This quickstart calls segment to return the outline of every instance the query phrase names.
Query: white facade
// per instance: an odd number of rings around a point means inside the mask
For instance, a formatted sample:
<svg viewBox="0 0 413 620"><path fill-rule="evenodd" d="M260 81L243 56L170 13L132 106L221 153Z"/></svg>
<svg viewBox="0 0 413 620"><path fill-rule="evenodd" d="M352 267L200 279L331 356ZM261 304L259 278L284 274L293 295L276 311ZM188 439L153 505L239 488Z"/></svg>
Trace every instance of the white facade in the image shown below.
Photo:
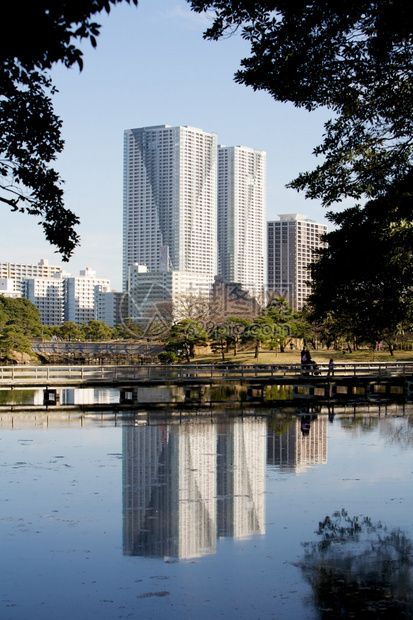
<svg viewBox="0 0 413 620"><path fill-rule="evenodd" d="M95 316L96 320L105 322L110 327L115 327L123 322L125 318L129 316L128 299L127 293L112 291L103 291L97 290L95 297Z"/></svg>
<svg viewBox="0 0 413 620"><path fill-rule="evenodd" d="M53 277L47 278L30 278L25 281L25 287L24 296L28 299L36 306L40 313L40 320L43 325L54 326L61 325L64 319L65 297L65 274L58 272Z"/></svg>
<svg viewBox="0 0 413 620"><path fill-rule="evenodd" d="M98 278L93 270L87 268L79 272L80 276L73 276L66 272L56 272L53 277L45 278L26 278L23 282L23 294L39 309L41 322L45 325L60 325L65 321L71 321L78 324L87 323L96 318L96 298L99 291L110 291L110 281L105 278Z"/></svg>
<svg viewBox="0 0 413 620"><path fill-rule="evenodd" d="M20 293L16 292L15 287L15 280L11 278L0 278L0 295L7 297L16 298L21 296Z"/></svg>
<svg viewBox="0 0 413 620"><path fill-rule="evenodd" d="M41 259L38 264L28 264L4 262L0 262L0 278L14 279L15 285L15 291L18 293L22 293L24 279L32 278L48 278L53 277L53 274L64 271L61 267L49 265L48 260L44 259Z"/></svg>
<svg viewBox="0 0 413 620"><path fill-rule="evenodd" d="M65 321L70 321L78 324L85 323L95 319L95 302L96 294L100 291L110 291L110 280L103 278L98 278L95 271L89 268L81 271L79 276L70 276L66 278L66 292L65 315Z"/></svg>
<svg viewBox="0 0 413 620"><path fill-rule="evenodd" d="M157 272L170 270L197 273L210 277L211 283L217 272L217 136L192 127L172 127L163 125L144 128L126 130L124 134L124 200L123 223L123 288L127 290L128 268L135 263L147 266L148 270Z"/></svg>
<svg viewBox="0 0 413 620"><path fill-rule="evenodd" d="M218 256L219 274L225 282L237 282L254 296L261 295L266 283L266 152L242 146L229 147L221 146L218 149Z"/></svg>
<svg viewBox="0 0 413 620"><path fill-rule="evenodd" d="M178 321L184 318L196 318L189 316L191 308L196 308L198 312L201 304L206 310L208 306L212 282L210 276L206 274L176 271L165 271L149 272L145 266L139 265L132 265L129 269L129 280L128 284L129 298L129 316L135 323L143 325L153 321L169 323Z"/></svg>
<svg viewBox="0 0 413 620"><path fill-rule="evenodd" d="M310 292L310 287L305 283L311 278L307 267L314 259L314 250L324 246L320 236L327 234L327 225L317 223L300 214L285 214L279 216L281 220L268 222L268 289L277 296L284 297L293 309L300 310L303 306Z"/></svg>

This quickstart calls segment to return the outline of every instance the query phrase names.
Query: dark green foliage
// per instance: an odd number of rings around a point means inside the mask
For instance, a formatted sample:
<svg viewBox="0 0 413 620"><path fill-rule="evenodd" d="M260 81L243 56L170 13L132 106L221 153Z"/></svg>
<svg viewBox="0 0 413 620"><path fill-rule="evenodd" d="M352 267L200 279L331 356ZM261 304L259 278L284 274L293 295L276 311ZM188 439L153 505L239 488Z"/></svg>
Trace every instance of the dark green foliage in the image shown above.
<svg viewBox="0 0 413 620"><path fill-rule="evenodd" d="M74 227L80 222L77 216L64 206L62 181L51 165L63 148L63 141L61 137L61 121L54 113L51 97L55 92L48 73L53 64L60 62L69 67L75 64L82 68L82 53L76 45L86 38L95 46L100 26L92 20L92 16L104 9L108 12L112 6L123 0L87 0L67 2L63 0L17 1L2 6L2 17L0 21L0 201L10 206L12 210L23 212L39 217L46 239L57 247L64 261L68 260L80 241ZM137 4L137 0L124 0L129 3Z"/></svg>
<svg viewBox="0 0 413 620"><path fill-rule="evenodd" d="M164 351L158 354L158 358L161 364L171 364L177 361L178 360L178 356L172 351Z"/></svg>
<svg viewBox="0 0 413 620"><path fill-rule="evenodd" d="M206 332L200 323L192 319L184 319L172 326L170 332L168 341L165 350L167 351L171 351L180 357L183 357L189 363L195 356L195 347L199 347L206 346L208 337Z"/></svg>
<svg viewBox="0 0 413 620"><path fill-rule="evenodd" d="M26 353L30 353L31 349L30 338L39 337L42 335L42 326L40 322L40 315L38 309L28 300L24 298L8 298L0 295L0 357L8 359L13 358L13 352Z"/></svg>
<svg viewBox="0 0 413 620"><path fill-rule="evenodd" d="M312 293L309 298L310 319L330 322L337 330L337 321L343 332L352 333L356 340L373 344L380 339L386 341L390 348L395 336L405 329L410 329L413 321L413 218L412 211L413 189L413 173L409 173L405 180L392 189L384 196L368 202L363 209L358 206L328 216L339 227L327 235L328 247L319 251L319 260L311 267Z"/></svg>
<svg viewBox="0 0 413 620"><path fill-rule="evenodd" d="M213 353L219 353L223 362L225 361L225 354L228 349L228 343L230 338L230 334L225 325L220 326L216 325L213 329L209 331L208 336L210 343L210 348Z"/></svg>
<svg viewBox="0 0 413 620"><path fill-rule="evenodd" d="M227 333L226 339L227 347L231 346L233 350L233 355L236 356L238 351L238 348L242 340L242 336L245 330L251 325L251 321L250 321L241 317L233 316L228 318L224 324L224 328Z"/></svg>
<svg viewBox="0 0 413 620"><path fill-rule="evenodd" d="M83 326L83 329L86 339L96 342L110 340L114 331L104 322L95 320L91 320L88 324Z"/></svg>
<svg viewBox="0 0 413 620"><path fill-rule="evenodd" d="M40 320L40 313L34 304L25 298L16 298L18 299L8 298L0 295L0 329L4 328L8 325L18 325L26 337L37 337L41 336L42 330L42 326Z"/></svg>
<svg viewBox="0 0 413 620"><path fill-rule="evenodd" d="M255 342L255 349L254 356L256 360L258 360L260 347L265 346L269 346L274 340L277 333L277 327L273 319L269 316L261 316L256 318L252 324L246 328L242 335L242 342L244 343Z"/></svg>
<svg viewBox="0 0 413 620"><path fill-rule="evenodd" d="M251 46L251 55L243 60L234 79L257 90L267 90L277 101L288 102L311 111L320 107L331 110L332 119L326 123L323 142L314 151L323 161L314 171L301 173L289 186L306 193L306 197L321 199L323 205L329 207L346 198L369 199L364 209L357 205L337 215L329 213L329 218L339 228L327 237L330 248L321 252L321 261L312 269L313 293L310 299L312 319L317 319L327 339L335 340L345 334L349 339L373 341L384 338L392 351L392 337L412 321L411 273L412 239L413 53L413 13L408 0L351 0L240 0L235 3L228 0L188 0L195 11L211 10L216 17L205 34L206 38L218 39L239 29Z"/></svg>
<svg viewBox="0 0 413 620"><path fill-rule="evenodd" d="M62 340L75 341L85 341L85 333L82 327L71 321L64 321L62 325L60 326L59 331L59 336Z"/></svg>
<svg viewBox="0 0 413 620"><path fill-rule="evenodd" d="M241 27L242 36L251 43L251 55L241 61L242 68L236 73L235 80L258 90L267 90L277 101L291 102L310 111L320 107L331 109L335 116L327 125L323 144L315 149L315 153L323 156L325 162L312 172L302 174L291 185L312 198L321 198L326 207L345 197L377 196L388 190L389 186L403 178L411 166L413 123L412 71L413 65L413 21L410 3L406 0L378 0L374 1L298 0L241 0L235 3L228 0L188 0L195 11L213 10L216 18L204 35L215 40Z"/></svg>
<svg viewBox="0 0 413 620"><path fill-rule="evenodd" d="M138 338L142 337L143 333L142 327L136 324L131 318L128 317L124 319L123 324L117 326L117 330L119 334L119 338L125 339L132 338Z"/></svg>
<svg viewBox="0 0 413 620"><path fill-rule="evenodd" d="M31 353L31 345L30 341L24 333L24 330L18 325L6 325L0 334L0 357L4 359L12 359L15 353Z"/></svg>

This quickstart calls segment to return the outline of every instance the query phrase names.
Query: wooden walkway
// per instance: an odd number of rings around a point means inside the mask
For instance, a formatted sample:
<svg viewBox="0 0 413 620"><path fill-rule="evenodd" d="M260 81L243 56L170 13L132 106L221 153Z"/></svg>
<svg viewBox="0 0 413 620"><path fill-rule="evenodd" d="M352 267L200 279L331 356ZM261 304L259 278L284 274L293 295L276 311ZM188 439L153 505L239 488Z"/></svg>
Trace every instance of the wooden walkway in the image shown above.
<svg viewBox="0 0 413 620"><path fill-rule="evenodd" d="M328 382L361 384L374 381L413 380L413 363L381 363L337 364L333 376L327 377L328 369L327 365L320 364L318 373L302 374L301 364L279 365L235 365L231 364L151 365L134 366L118 365L26 366L0 366L0 388L33 387L53 387L72 386L76 387L97 386L109 387L114 386L216 385L228 383L237 383L243 385L278 385L307 384L316 385Z"/></svg>
<svg viewBox="0 0 413 620"><path fill-rule="evenodd" d="M307 405L380 401L385 402L413 402L413 363L393 363L337 364L333 376L328 376L328 365L319 365L317 372L302 372L301 364L279 365L239 365L227 364L209 365L201 364L128 366L124 365L20 366L0 366L0 391L28 390L43 391L40 403L29 404L21 403L9 394L4 396L0 411L46 410L51 406L60 409L82 408L106 410L150 408L196 407L249 406L265 407L296 406L300 402ZM62 393L69 388L116 388L119 392L118 402L72 405L65 405Z"/></svg>

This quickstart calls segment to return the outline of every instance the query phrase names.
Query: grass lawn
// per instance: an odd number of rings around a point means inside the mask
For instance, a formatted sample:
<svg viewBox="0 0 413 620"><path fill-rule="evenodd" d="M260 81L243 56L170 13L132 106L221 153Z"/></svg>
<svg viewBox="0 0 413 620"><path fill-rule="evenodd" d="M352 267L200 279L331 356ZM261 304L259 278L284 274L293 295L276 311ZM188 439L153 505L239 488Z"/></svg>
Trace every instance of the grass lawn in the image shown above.
<svg viewBox="0 0 413 620"><path fill-rule="evenodd" d="M260 351L258 361L254 357L254 349L242 350L234 357L231 350L229 354L225 354L225 362L223 362L221 356L217 354L206 353L206 349L200 349L192 363L215 363L260 364L289 364L300 363L300 350L287 351L283 353L272 351ZM364 350L356 351L352 353L322 349L318 350L309 349L313 360L319 363L327 363L331 357L336 364L345 363L380 362L408 362L413 361L413 351L407 351L395 350L393 356L387 351L377 352L379 351Z"/></svg>

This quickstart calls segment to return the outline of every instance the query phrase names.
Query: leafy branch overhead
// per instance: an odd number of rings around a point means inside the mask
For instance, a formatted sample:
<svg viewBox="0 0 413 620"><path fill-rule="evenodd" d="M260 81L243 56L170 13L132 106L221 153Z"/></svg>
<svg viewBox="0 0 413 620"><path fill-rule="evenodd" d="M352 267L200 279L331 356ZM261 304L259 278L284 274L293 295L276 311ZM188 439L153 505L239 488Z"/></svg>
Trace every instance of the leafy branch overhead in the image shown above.
<svg viewBox="0 0 413 620"><path fill-rule="evenodd" d="M289 185L305 192L307 197L321 199L326 207L346 197L358 199L364 196L373 198L386 192L393 183L401 181L411 167L413 131L413 86L412 82L413 54L413 21L410 2L406 0L389 0L338 2L331 0L287 0L240 0L235 3L228 0L188 0L193 10L212 13L213 21L203 36L215 40L239 30L252 47L250 56L241 60L241 69L235 74L235 80L256 90L267 90L277 101L288 102L311 111L319 107L329 108L334 116L327 124L323 143L313 151L324 160L314 171L302 173Z"/></svg>
<svg viewBox="0 0 413 620"><path fill-rule="evenodd" d="M386 340L391 348L395 336L411 326L413 303L411 257L413 253L412 227L413 181L412 156L413 134L413 14L408 0L343 0L237 0L188 0L193 10L210 14L213 21L203 36L216 41L237 31L250 43L250 55L242 60L234 80L254 89L268 91L276 101L289 102L310 112L318 108L328 109L331 113L321 144L313 150L322 162L313 170L302 172L288 186L305 193L306 198L318 199L329 208L345 199L364 200L365 206L356 204L342 213L328 213L336 229L325 238L329 246L322 250L311 270L312 288L309 304L310 317L324 325L333 319L336 326L339 322L357 338L366 338L373 343L378 339Z"/></svg>
<svg viewBox="0 0 413 620"><path fill-rule="evenodd" d="M80 2L67 2L63 0L41 0L34 2L26 0L18 3L8 3L2 10L2 19L0 25L0 201L15 211L25 212L38 217L46 238L51 244L55 245L65 261L69 259L80 240L75 228L79 223L78 217L64 206L62 180L51 164L64 147L61 135L62 122L53 111L52 97L55 91L48 72L55 63L62 62L67 68L76 64L82 69L82 53L77 44L87 38L95 48L100 26L91 19L93 15L104 10L109 13L112 5L119 4L122 0L84 0ZM11 24L18 24L18 34L11 28ZM128 3L137 5L138 0L123 0Z"/></svg>

